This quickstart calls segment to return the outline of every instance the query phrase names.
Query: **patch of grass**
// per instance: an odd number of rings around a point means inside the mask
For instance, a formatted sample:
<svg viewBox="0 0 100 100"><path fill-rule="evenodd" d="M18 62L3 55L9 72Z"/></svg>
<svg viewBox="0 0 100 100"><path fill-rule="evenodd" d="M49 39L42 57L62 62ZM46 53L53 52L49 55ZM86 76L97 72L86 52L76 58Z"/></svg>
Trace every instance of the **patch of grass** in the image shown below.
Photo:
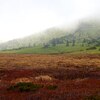
<svg viewBox="0 0 100 100"><path fill-rule="evenodd" d="M11 50L1 51L0 53L12 53L25 54L30 54L28 53L33 54L47 54L58 53L56 54L61 53L69 53L79 51L81 50L82 51L86 49L86 47L83 47L78 44L77 44L74 46L70 46L66 47L66 44L58 44L60 45L52 46L51 46L47 48L43 48L43 46L38 46L30 48L24 48L16 50Z"/></svg>
<svg viewBox="0 0 100 100"><path fill-rule="evenodd" d="M90 47L85 50L93 50L98 49L94 46L92 47Z"/></svg>
<svg viewBox="0 0 100 100"><path fill-rule="evenodd" d="M11 86L7 89L10 90L17 90L21 92L24 92L35 91L43 87L43 85L35 84L28 82L30 83L21 82L16 84L13 86Z"/></svg>
<svg viewBox="0 0 100 100"><path fill-rule="evenodd" d="M47 89L52 90L58 89L57 88L57 86L55 85L51 85L47 86Z"/></svg>
<svg viewBox="0 0 100 100"><path fill-rule="evenodd" d="M55 46L51 46L47 48L43 48L43 46L41 45L34 47L27 48L23 48L16 50L12 50L0 51L0 53L9 53L24 54L56 54L71 53L100 53L100 52L98 47L91 46L93 47L81 46L82 45L77 43L75 46L71 46L70 44L70 46L66 46L66 44L59 44Z"/></svg>

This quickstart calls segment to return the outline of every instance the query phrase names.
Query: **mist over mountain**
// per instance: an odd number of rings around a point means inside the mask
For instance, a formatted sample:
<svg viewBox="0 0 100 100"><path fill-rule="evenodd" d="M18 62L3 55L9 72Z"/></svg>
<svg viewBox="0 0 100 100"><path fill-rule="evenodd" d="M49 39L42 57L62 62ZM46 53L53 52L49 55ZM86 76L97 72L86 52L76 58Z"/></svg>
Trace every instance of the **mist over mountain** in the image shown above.
<svg viewBox="0 0 100 100"><path fill-rule="evenodd" d="M50 42L48 41L51 40L51 39L61 37L66 35L67 34L65 30L57 28L52 28L50 29L49 29L39 33L31 35L27 37L25 37L21 39L15 39L1 44L0 46L0 50L11 49L16 49L20 48L31 47L43 44L44 43Z"/></svg>
<svg viewBox="0 0 100 100"><path fill-rule="evenodd" d="M87 45L92 44L90 45L95 45L100 46L100 21L92 20L87 20L85 21L86 20L82 21L75 25L75 24L71 26L69 27L71 28L64 27L58 28L56 27L48 29L44 31L40 32L36 34L31 35L20 39L16 39L3 43L0 44L0 50L5 50L18 49L31 47L40 46L38 45L48 46L46 45L51 46L54 42L54 45L59 44L66 44L66 42L71 43L71 42L80 43L78 44L86 43Z"/></svg>

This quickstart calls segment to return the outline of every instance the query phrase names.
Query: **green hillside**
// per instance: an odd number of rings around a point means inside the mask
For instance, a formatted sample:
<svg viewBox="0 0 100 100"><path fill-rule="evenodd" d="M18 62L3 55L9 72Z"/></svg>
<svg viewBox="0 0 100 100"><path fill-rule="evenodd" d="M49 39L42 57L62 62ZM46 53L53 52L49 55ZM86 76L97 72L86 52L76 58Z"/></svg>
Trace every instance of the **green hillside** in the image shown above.
<svg viewBox="0 0 100 100"><path fill-rule="evenodd" d="M2 53L38 53L42 54L46 53L50 54L53 53L76 53L80 52L87 53L100 53L100 22L94 21L86 21L79 23L76 29L73 30L73 28L69 30L62 28L52 28L37 34L38 35L32 35L28 37L26 37L22 39L16 39L11 41L5 42L7 43L0 44L0 49Z"/></svg>
<svg viewBox="0 0 100 100"><path fill-rule="evenodd" d="M23 38L19 39L12 40L5 43L0 44L0 50L4 50L17 49L29 47L32 47L44 44L45 43L49 43L47 42L54 38L58 38L67 35L65 34L69 34L67 31L59 28L51 28L49 29L48 29L42 32L31 35Z"/></svg>
<svg viewBox="0 0 100 100"><path fill-rule="evenodd" d="M97 47L94 49L87 50L87 48L90 48L86 46L83 47L78 44L76 46L72 46L66 47L66 45L64 44L60 44L58 45L57 45L53 47L52 46L47 48L43 48L42 46L39 46L31 48L25 48L17 50L11 50L1 51L1 53L10 53L25 54L58 54L61 53L59 54L66 53L95 53L100 54L100 47Z"/></svg>

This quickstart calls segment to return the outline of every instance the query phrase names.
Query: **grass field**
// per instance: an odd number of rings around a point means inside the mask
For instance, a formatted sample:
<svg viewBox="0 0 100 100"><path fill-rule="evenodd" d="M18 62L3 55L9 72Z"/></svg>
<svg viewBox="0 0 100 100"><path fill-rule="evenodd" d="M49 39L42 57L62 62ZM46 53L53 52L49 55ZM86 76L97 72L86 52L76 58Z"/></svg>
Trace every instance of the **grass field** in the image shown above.
<svg viewBox="0 0 100 100"><path fill-rule="evenodd" d="M52 46L47 48L45 48L41 47L43 46L38 46L31 48L26 48L15 50L11 50L1 51L1 53L10 53L25 54L52 54L67 53L95 53L96 55L96 53L99 54L100 54L100 47L96 47L96 49L92 50L85 50L90 47L86 46L81 46L78 44L75 46L70 46L66 47L65 44L61 44L53 47Z"/></svg>
<svg viewBox="0 0 100 100"><path fill-rule="evenodd" d="M0 54L0 100L100 100L100 54L59 54L53 55L55 54L50 55L44 54L45 55L35 54Z"/></svg>

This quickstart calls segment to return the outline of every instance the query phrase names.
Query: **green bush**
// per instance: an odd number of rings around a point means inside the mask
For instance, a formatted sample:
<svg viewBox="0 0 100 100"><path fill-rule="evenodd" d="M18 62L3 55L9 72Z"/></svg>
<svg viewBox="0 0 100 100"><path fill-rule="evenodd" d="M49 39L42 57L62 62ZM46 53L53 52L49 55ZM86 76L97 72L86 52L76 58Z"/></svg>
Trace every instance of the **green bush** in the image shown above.
<svg viewBox="0 0 100 100"><path fill-rule="evenodd" d="M94 47L90 47L85 50L93 50L97 49L95 46Z"/></svg>
<svg viewBox="0 0 100 100"><path fill-rule="evenodd" d="M30 83L21 82L16 84L13 86L11 86L7 89L10 90L17 90L21 92L25 92L24 91L26 92L31 91L35 91L43 87L43 85L35 84L28 82Z"/></svg>

